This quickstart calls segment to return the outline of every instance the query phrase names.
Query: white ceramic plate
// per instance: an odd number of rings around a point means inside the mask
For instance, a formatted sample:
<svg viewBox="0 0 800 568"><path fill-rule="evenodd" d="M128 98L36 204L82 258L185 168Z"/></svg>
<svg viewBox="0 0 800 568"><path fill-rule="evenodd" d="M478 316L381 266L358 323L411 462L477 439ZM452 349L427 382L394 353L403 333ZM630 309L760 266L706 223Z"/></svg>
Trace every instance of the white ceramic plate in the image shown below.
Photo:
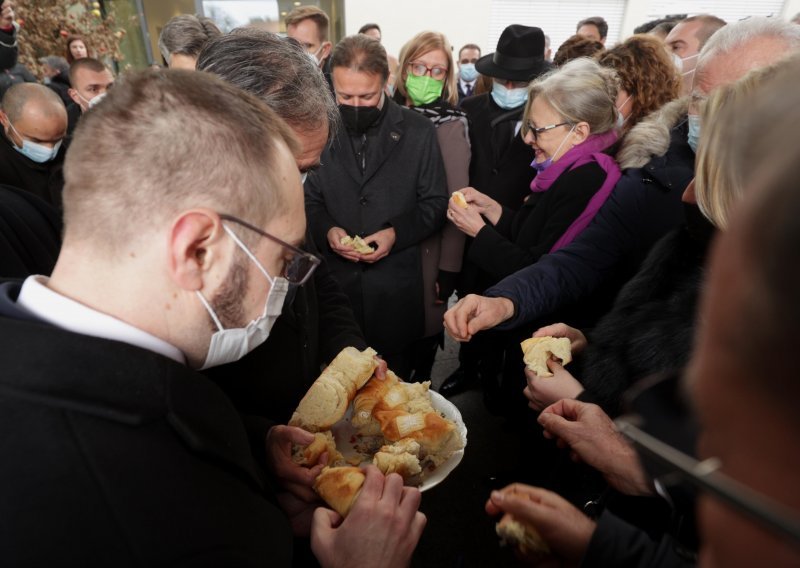
<svg viewBox="0 0 800 568"><path fill-rule="evenodd" d="M359 455L354 446L354 438L357 432L350 422L352 411L352 404L343 419L331 428L336 440L337 448L346 459ZM433 408L444 415L448 419L454 422L464 442L465 448L467 441L467 428L457 407L437 392L429 391ZM428 472L426 477L419 487L420 491L425 491L432 488L442 482L460 463L464 455L464 449L460 449L432 472Z"/></svg>

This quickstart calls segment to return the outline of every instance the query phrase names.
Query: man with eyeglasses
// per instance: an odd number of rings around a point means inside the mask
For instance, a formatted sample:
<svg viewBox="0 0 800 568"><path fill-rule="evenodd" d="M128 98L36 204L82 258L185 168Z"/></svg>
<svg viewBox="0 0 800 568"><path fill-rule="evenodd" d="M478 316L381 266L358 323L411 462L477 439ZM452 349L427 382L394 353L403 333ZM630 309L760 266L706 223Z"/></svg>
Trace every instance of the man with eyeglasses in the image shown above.
<svg viewBox="0 0 800 568"><path fill-rule="evenodd" d="M418 511L419 491L403 488L399 476L384 477L372 467L350 516L344 521L333 512L288 499L280 478L264 479L252 458L242 422L228 399L199 370L237 360L267 339L288 290L310 278L319 260L299 249L305 232L302 187L292 154L299 150L287 125L257 99L209 74L175 70L129 74L98 108L87 114L67 157L64 199L64 243L51 277L36 276L0 285L0 413L6 433L0 444L4 458L0 484L5 520L0 538L4 561L10 565L111 565L290 566L292 534L311 534L313 547L322 566L333 566L338 559L365 558L368 565L392 565L386 558L406 563L426 521ZM369 532L375 538L368 547L362 536Z"/></svg>

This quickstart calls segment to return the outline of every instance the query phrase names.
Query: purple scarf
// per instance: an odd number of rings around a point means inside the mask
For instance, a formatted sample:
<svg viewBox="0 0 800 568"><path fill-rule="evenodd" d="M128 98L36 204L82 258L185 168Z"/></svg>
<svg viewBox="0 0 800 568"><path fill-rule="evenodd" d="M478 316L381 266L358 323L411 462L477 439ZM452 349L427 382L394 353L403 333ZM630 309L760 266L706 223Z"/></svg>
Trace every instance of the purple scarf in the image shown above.
<svg viewBox="0 0 800 568"><path fill-rule="evenodd" d="M578 216L557 241L550 250L551 253L569 244L579 234L584 230L610 195L621 175L620 168L614 159L601 151L615 143L618 137L616 130L611 130L605 133L592 135L582 143L572 148L535 177L530 187L533 192L546 192L556 180L566 171L593 162L597 163L607 174L604 183L589 201L583 212Z"/></svg>

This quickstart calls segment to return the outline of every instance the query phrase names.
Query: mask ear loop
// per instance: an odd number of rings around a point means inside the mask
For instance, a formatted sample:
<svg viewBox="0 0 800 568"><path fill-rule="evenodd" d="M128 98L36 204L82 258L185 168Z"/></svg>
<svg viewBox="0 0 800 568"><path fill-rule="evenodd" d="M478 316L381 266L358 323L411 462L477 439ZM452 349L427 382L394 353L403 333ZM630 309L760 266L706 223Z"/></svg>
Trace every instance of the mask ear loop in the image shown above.
<svg viewBox="0 0 800 568"><path fill-rule="evenodd" d="M213 321L217 327L219 331L225 331L220 321L213 310L208 302L199 290L195 292L211 317Z"/></svg>
<svg viewBox="0 0 800 568"><path fill-rule="evenodd" d="M270 283L271 287L275 283L275 279L269 275L265 268L261 264L247 247L242 242L232 230L224 224L222 224L223 229L227 232L237 245L259 269L264 275Z"/></svg>

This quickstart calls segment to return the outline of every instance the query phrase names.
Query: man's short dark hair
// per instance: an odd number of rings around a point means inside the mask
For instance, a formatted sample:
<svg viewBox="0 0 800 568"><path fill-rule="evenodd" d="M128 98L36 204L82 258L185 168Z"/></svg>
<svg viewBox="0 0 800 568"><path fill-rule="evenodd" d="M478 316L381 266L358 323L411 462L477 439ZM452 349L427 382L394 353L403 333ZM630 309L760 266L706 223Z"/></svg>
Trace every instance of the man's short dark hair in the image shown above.
<svg viewBox="0 0 800 568"><path fill-rule="evenodd" d="M70 65L69 72L69 76L70 82L74 87L76 83L75 81L78 71L85 69L96 73L100 73L109 69L100 61L96 59L87 57L88 58L77 59Z"/></svg>
<svg viewBox="0 0 800 568"><path fill-rule="evenodd" d="M608 25L604 18L598 16L594 17L590 17L580 21L576 27L576 33L583 25L594 25L598 30L601 39L605 39L607 37L608 29Z"/></svg>
<svg viewBox="0 0 800 568"><path fill-rule="evenodd" d="M196 57L206 42L211 39L220 36L221 32L214 22L210 18L186 14L172 17L165 25L160 35L158 45L164 60L169 62L172 54L178 54Z"/></svg>
<svg viewBox="0 0 800 568"><path fill-rule="evenodd" d="M374 29L376 29L379 33L383 34L382 33L380 26L376 23L368 23L361 26L361 27L358 31L359 34L364 34L368 31Z"/></svg>
<svg viewBox="0 0 800 568"><path fill-rule="evenodd" d="M673 28L678 23L679 23L687 17L687 14L678 14L674 15L669 15L662 18L654 19L639 25L633 31L634 34L642 34L652 32L662 24L672 24Z"/></svg>
<svg viewBox="0 0 800 568"><path fill-rule="evenodd" d="M471 49L477 50L479 54L479 58L481 55L481 51L480 47L476 44L472 43L470 43L463 45L459 50L458 55L459 61L461 57L461 54L464 50Z"/></svg>
<svg viewBox="0 0 800 568"><path fill-rule="evenodd" d="M388 80L389 71L386 52L378 40L362 34L357 34L343 39L334 47L331 63L331 69L338 67L343 67L370 74L380 75L384 83Z"/></svg>
<svg viewBox="0 0 800 568"><path fill-rule="evenodd" d="M338 110L324 77L318 67L311 62L303 48L296 41L265 31L253 28L237 28L230 33L211 40L205 46L198 56L197 70L213 73L262 100L295 130L304 131L327 127L331 136L339 120Z"/></svg>
<svg viewBox="0 0 800 568"><path fill-rule="evenodd" d="M717 31L726 25L726 22L721 18L708 14L701 14L689 17L680 22L681 24L693 22L701 22L702 24L695 35L695 36L699 41L699 47L702 48L711 36Z"/></svg>

